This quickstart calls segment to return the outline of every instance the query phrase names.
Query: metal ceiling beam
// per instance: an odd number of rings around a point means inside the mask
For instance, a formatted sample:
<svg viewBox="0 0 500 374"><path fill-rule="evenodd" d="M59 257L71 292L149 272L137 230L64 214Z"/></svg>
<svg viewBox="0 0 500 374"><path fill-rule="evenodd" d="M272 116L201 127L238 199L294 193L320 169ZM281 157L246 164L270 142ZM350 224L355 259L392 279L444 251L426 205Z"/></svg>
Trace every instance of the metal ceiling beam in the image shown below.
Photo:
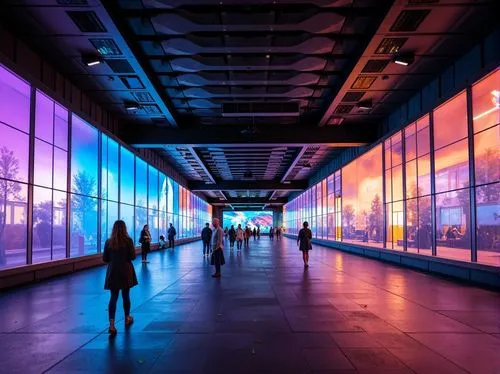
<svg viewBox="0 0 500 374"><path fill-rule="evenodd" d="M293 161L290 165L287 170L283 176L281 180L281 183L283 183L286 179L290 173L294 168L300 160L307 150L308 148L307 146L303 146Z"/></svg>
<svg viewBox="0 0 500 374"><path fill-rule="evenodd" d="M270 125L250 135L245 135L240 132L246 128L239 126L224 126L184 127L175 129L167 128L152 127L145 131L143 127L135 126L122 126L120 135L121 139L137 148L168 148L168 145L190 147L242 147L246 148L268 146L305 146L310 145L336 147L351 147L367 145L377 140L378 136L378 124L371 123L369 124L354 124L335 126L327 126L320 128L315 125L290 126Z"/></svg>
<svg viewBox="0 0 500 374"><path fill-rule="evenodd" d="M254 198L230 198L226 201L215 198L207 198L207 202L211 204L236 204L234 205L241 204L246 204L250 205L271 203L276 204L284 204L288 202L288 198L277 198L271 201L266 197L260 198L262 197Z"/></svg>
<svg viewBox="0 0 500 374"><path fill-rule="evenodd" d="M230 181L221 181L214 184L206 184L205 182L195 181L188 181L188 189L192 191L221 191L219 190L227 191L252 191L256 190L263 191L284 190L291 191L304 191L308 186L308 180L297 180L286 184L275 181L258 180L252 181L232 180Z"/></svg>
<svg viewBox="0 0 500 374"><path fill-rule="evenodd" d="M215 183L215 179L208 168L207 167L199 156L194 147L187 147L188 150L191 154L195 160L205 173L212 183Z"/></svg>

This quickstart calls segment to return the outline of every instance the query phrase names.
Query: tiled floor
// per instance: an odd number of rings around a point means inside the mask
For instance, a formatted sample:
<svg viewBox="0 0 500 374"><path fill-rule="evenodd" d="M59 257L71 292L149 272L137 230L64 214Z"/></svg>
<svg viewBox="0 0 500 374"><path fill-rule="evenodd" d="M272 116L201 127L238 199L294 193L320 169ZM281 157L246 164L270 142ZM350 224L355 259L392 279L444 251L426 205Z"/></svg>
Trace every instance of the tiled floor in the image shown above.
<svg viewBox="0 0 500 374"><path fill-rule="evenodd" d="M271 243L268 238L262 238L240 253L225 250L226 262L221 280L210 278L213 269L203 257L200 243L187 244L171 252L152 253L148 265L135 264L140 285L131 291L135 324L126 332L120 319L118 335L110 340L106 332L108 295L103 289L105 268L101 267L0 294L0 372L5 373L165 373L295 374L316 373L500 373L500 293L456 283L391 265L317 246L311 252L311 266L306 271L302 266L300 253L292 240Z"/></svg>

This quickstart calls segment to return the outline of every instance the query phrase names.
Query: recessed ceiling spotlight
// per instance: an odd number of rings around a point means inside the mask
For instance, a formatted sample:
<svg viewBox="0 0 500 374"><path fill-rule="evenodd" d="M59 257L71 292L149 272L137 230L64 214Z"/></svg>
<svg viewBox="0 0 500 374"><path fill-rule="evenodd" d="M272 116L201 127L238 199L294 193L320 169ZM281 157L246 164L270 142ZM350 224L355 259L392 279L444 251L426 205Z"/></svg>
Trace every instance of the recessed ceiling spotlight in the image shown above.
<svg viewBox="0 0 500 374"><path fill-rule="evenodd" d="M266 54L265 58L266 56L266 59L270 59L271 55L270 57L270 54Z"/></svg>
<svg viewBox="0 0 500 374"><path fill-rule="evenodd" d="M85 55L81 57L83 62L86 66L93 66L98 65L104 62L104 61L101 56L97 55Z"/></svg>
<svg viewBox="0 0 500 374"><path fill-rule="evenodd" d="M404 66L407 66L413 63L414 61L414 56L412 55L401 55L393 57L393 61L396 65L397 64Z"/></svg>
<svg viewBox="0 0 500 374"><path fill-rule="evenodd" d="M124 103L124 106L127 111L134 111L140 109L140 105L138 103L130 101Z"/></svg>
<svg viewBox="0 0 500 374"><path fill-rule="evenodd" d="M357 107L362 110L370 110L374 107L373 106L372 100L366 100L358 102Z"/></svg>

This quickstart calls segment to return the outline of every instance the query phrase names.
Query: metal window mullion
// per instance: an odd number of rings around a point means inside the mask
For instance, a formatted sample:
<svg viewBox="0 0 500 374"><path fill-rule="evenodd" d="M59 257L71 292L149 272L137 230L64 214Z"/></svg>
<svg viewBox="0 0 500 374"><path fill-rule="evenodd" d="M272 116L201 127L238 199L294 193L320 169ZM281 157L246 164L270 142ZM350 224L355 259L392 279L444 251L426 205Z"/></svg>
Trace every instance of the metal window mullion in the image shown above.
<svg viewBox="0 0 500 374"><path fill-rule="evenodd" d="M102 132L98 130L98 164L97 187L97 200L98 198L97 211L97 253L101 253L101 246L102 224L102 205L104 202L102 196L102 159L103 155L102 148Z"/></svg>
<svg viewBox="0 0 500 374"><path fill-rule="evenodd" d="M51 188L51 219L50 226L51 230L50 235L50 248L51 260L53 260L53 252L54 242L53 233L54 211L54 185L55 175L54 177L55 171L55 112L56 108L55 105L55 101L52 102L53 107L52 130L52 171L51 175L52 179Z"/></svg>
<svg viewBox="0 0 500 374"><path fill-rule="evenodd" d="M382 196L382 203L383 213L382 211L383 219L383 231L382 229L383 248L387 248L387 220L388 219L387 214L386 188L386 168L385 163L386 165L385 154L385 142L382 142Z"/></svg>
<svg viewBox="0 0 500 374"><path fill-rule="evenodd" d="M401 166L402 170L402 186L403 218L403 251L407 251L407 210L407 201L406 196L407 198L406 189L406 154L405 133L405 129L401 129L401 138L402 146L401 145L402 152L402 162Z"/></svg>
<svg viewBox="0 0 500 374"><path fill-rule="evenodd" d="M431 186L431 223L432 227L431 231L432 251L432 256L437 256L437 248L436 225L436 199L435 176L435 161L434 138L434 124L433 109L429 113L429 134L430 162Z"/></svg>
<svg viewBox="0 0 500 374"><path fill-rule="evenodd" d="M471 251L471 262L477 262L477 235L476 230L477 226L476 207L475 180L475 161L474 154L475 154L474 143L473 108L472 92L472 88L469 84L466 91L467 105L468 144L469 170L469 207L470 211L468 224L469 226Z"/></svg>
<svg viewBox="0 0 500 374"><path fill-rule="evenodd" d="M27 192L27 221L26 234L27 242L26 255L25 259L27 264L32 264L33 235L33 211L34 203L33 205L34 189L34 157L35 135L35 121L36 99L36 90L32 85L30 88L30 106L29 139L28 179ZM12 210L13 213L14 208Z"/></svg>

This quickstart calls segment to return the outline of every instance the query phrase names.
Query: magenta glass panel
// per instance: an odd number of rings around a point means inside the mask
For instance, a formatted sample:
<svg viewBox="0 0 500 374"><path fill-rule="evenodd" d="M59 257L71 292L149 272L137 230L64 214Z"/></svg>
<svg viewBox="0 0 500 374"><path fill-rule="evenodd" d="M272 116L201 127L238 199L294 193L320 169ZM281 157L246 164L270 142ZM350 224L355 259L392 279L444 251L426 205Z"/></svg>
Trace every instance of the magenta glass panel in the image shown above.
<svg viewBox="0 0 500 374"><path fill-rule="evenodd" d="M437 256L464 261L471 261L470 238L470 220L469 189L463 189L449 193L436 194L436 226Z"/></svg>
<svg viewBox="0 0 500 374"><path fill-rule="evenodd" d="M420 128L417 132L417 156L420 157L424 155L427 155L430 151L430 130L429 126L421 129Z"/></svg>
<svg viewBox="0 0 500 374"><path fill-rule="evenodd" d="M500 266L500 182L476 188L476 210L477 232L477 254L478 262L490 265Z"/></svg>
<svg viewBox="0 0 500 374"><path fill-rule="evenodd" d="M53 163L52 156L53 146L41 140L35 139L35 148L34 171L34 184L45 187L52 188L52 174L53 168L52 161Z"/></svg>
<svg viewBox="0 0 500 374"><path fill-rule="evenodd" d="M29 134L30 118L30 86L24 81L19 78L0 65L0 121L18 129Z"/></svg>
<svg viewBox="0 0 500 374"><path fill-rule="evenodd" d="M54 145L62 149L67 150L68 148L68 111L60 105L55 104L55 108L54 131Z"/></svg>
<svg viewBox="0 0 500 374"><path fill-rule="evenodd" d="M418 195L417 176L417 160L413 160L411 161L406 163L406 198L413 198L417 196Z"/></svg>
<svg viewBox="0 0 500 374"><path fill-rule="evenodd" d="M405 153L406 161L414 160L413 159L417 157L416 156L417 151L416 148L416 126L415 124L411 124L405 128Z"/></svg>
<svg viewBox="0 0 500 374"><path fill-rule="evenodd" d="M434 110L434 145L435 149L438 149L466 137L467 135L467 110L466 93L464 91Z"/></svg>
<svg viewBox="0 0 500 374"><path fill-rule="evenodd" d="M52 190L50 189L38 187L34 187L33 196L33 250L32 259L33 263L46 262L52 259L52 217L52 213L53 209L52 204Z"/></svg>
<svg viewBox="0 0 500 374"><path fill-rule="evenodd" d="M62 191L67 191L67 152L57 148L54 148L54 180L53 187Z"/></svg>
<svg viewBox="0 0 500 374"><path fill-rule="evenodd" d="M0 268L12 267L26 264L26 244L27 240L26 236L27 230L27 185L15 181L11 181L0 179Z"/></svg>
<svg viewBox="0 0 500 374"><path fill-rule="evenodd" d="M0 124L0 158L2 162L0 166L0 178L10 179L22 182L28 182L29 137L28 135L10 127L2 124Z"/></svg>
<svg viewBox="0 0 500 374"><path fill-rule="evenodd" d="M39 91L37 89L36 94L35 123L35 135L38 139L42 139L51 144L53 144L54 134L54 101Z"/></svg>
<svg viewBox="0 0 500 374"><path fill-rule="evenodd" d="M418 196L427 195L431 193L431 181L430 158L430 154L422 157L418 158L417 162L418 172Z"/></svg>
<svg viewBox="0 0 500 374"><path fill-rule="evenodd" d="M53 194L52 237L52 260L66 258L66 238L67 216L66 212L67 202L67 193L54 190Z"/></svg>
<svg viewBox="0 0 500 374"><path fill-rule="evenodd" d="M475 175L475 184L478 185L500 181L500 124L489 129L474 135L474 153Z"/></svg>

